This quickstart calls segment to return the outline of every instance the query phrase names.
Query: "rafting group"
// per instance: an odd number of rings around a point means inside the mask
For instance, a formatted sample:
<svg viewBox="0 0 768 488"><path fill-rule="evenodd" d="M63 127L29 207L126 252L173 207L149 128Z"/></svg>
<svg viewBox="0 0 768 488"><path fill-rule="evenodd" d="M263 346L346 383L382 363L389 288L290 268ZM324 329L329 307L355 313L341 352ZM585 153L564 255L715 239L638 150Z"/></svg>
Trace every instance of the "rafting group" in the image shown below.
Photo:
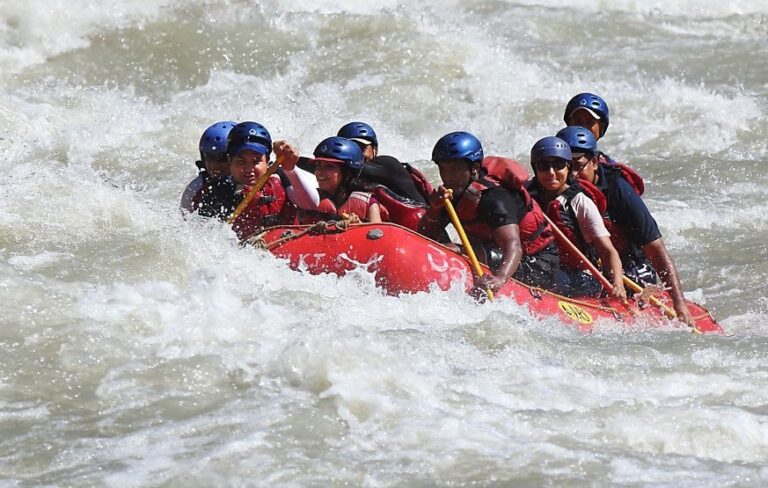
<svg viewBox="0 0 768 488"><path fill-rule="evenodd" d="M609 295L623 301L638 288L625 288L625 283L666 287L678 320L693 325L674 263L665 247L658 225L641 198L645 185L637 172L597 148L609 125L609 108L603 97L590 93L580 93L567 102L564 115L565 128L534 143L530 151L531 179L522 165L509 158L485 155L481 141L468 131L448 132L435 143L431 159L437 165L442 182L436 189L419 170L392 157L378 154L379 142L373 127L363 122L350 122L317 145L311 158L301 157L295 146L284 140L274 141L266 128L257 122L217 122L203 132L200 141L199 175L186 187L180 204L184 211L229 222L242 242L266 228L278 225L299 225L353 218L368 223L394 222L461 251L469 251L492 270L476 279L478 289L497 291L509 278L568 297ZM450 242L446 228L451 222L458 225L468 238L469 250Z"/></svg>

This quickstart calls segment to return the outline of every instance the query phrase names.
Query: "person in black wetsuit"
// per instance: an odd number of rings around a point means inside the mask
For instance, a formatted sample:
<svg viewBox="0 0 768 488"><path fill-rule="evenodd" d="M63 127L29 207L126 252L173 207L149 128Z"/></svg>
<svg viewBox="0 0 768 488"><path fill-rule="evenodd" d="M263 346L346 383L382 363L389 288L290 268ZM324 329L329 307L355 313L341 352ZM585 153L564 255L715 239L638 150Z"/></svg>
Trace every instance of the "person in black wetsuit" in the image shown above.
<svg viewBox="0 0 768 488"><path fill-rule="evenodd" d="M200 160L195 163L199 170L198 176L189 183L182 196L180 204L181 209L190 213L196 213L204 217L214 217L224 220L232 210L232 197L234 193L234 186L228 179L229 173L228 162L226 154L228 134L237 122L227 121L220 121L207 128L202 135L199 144Z"/></svg>
<svg viewBox="0 0 768 488"><path fill-rule="evenodd" d="M376 134L371 126L363 122L350 122L341 127L337 135L352 140L358 144L363 152L365 161L359 178L370 183L383 185L396 194L420 204L427 204L428 194L421 193L412 176L415 171L419 177L424 178L417 170L406 163L402 163L394 157L378 154L378 142Z"/></svg>

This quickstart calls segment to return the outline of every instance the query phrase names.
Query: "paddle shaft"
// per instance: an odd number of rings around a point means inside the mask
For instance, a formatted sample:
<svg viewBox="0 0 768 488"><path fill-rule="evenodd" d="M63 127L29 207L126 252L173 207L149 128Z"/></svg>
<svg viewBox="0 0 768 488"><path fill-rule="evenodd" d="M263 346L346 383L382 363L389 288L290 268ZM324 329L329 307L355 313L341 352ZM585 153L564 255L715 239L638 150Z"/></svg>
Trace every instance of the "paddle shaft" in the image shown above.
<svg viewBox="0 0 768 488"><path fill-rule="evenodd" d="M443 202L453 225L457 232L470 260L470 262L475 273L479 277L483 276L484 272L477 258L455 210L450 200L444 198ZM494 300L494 295L491 289L486 289L486 294L490 300Z"/></svg>
<svg viewBox="0 0 768 488"><path fill-rule="evenodd" d="M556 236L559 243L563 244L571 252L579 258L588 270L608 292L613 292L613 285L608 280L596 267L562 232L551 220L546 214L543 214Z"/></svg>
<svg viewBox="0 0 768 488"><path fill-rule="evenodd" d="M559 242L563 244L580 259L590 272L602 285L607 291L611 292L614 288L609 281L605 277L562 232L549 218L545 213L544 216L549 223L558 239ZM654 296L650 296L650 301L662 310L665 315L670 318L676 318L676 314L673 310L666 306ZM637 293L642 293L644 289L628 277L623 275L623 283Z"/></svg>
<svg viewBox="0 0 768 488"><path fill-rule="evenodd" d="M653 296L649 296L649 300L660 309L667 317L672 319L677 318L676 312L665 305L659 300ZM624 284L637 293L642 293L645 289L626 276L623 276L623 280Z"/></svg>
<svg viewBox="0 0 768 488"><path fill-rule="evenodd" d="M269 166L264 174L260 177L258 179L248 194L229 217L227 223L231 225L247 207L264 186L270 177L275 173L282 163L284 158L278 157L274 164Z"/></svg>

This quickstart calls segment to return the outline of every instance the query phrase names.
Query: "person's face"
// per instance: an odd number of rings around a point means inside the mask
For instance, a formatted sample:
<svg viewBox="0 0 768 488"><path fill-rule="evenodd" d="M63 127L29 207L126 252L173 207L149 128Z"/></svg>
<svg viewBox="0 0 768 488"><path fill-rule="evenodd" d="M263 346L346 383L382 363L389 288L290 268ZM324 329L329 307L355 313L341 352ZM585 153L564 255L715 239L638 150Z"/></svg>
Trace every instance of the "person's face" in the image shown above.
<svg viewBox="0 0 768 488"><path fill-rule="evenodd" d="M595 183L595 178L597 170L597 156L591 156L588 154L584 154L580 155L576 155L572 161L571 166L573 172L576 177L583 179L592 183Z"/></svg>
<svg viewBox="0 0 768 488"><path fill-rule="evenodd" d="M533 166L535 171L535 175L537 180L544 190L558 194L566 190L565 186L569 171L568 164L565 160L558 158L548 158L536 162Z"/></svg>
<svg viewBox="0 0 768 488"><path fill-rule="evenodd" d="M343 177L342 170L340 165L325 161L318 161L315 168L315 176L317 180L319 189L331 195L335 194L341 184Z"/></svg>
<svg viewBox="0 0 768 488"><path fill-rule="evenodd" d="M445 188L452 190L456 196L460 195L470 183L472 176L472 165L466 161L461 159L449 159L451 160L439 161L438 166L439 172Z"/></svg>
<svg viewBox="0 0 768 488"><path fill-rule="evenodd" d="M229 170L233 180L238 184L244 185L253 183L267 171L267 156L251 150L246 149L241 151L231 158L229 166Z"/></svg>
<svg viewBox="0 0 768 488"><path fill-rule="evenodd" d="M576 109L570 117L567 123L568 126L580 126L590 130L596 139L600 139L600 120L595 118L585 109Z"/></svg>
<svg viewBox="0 0 768 488"><path fill-rule="evenodd" d="M358 141L354 141L360 148L363 154L364 161L368 161L372 159L376 156L377 152L376 148L371 144L366 144Z"/></svg>
<svg viewBox="0 0 768 488"><path fill-rule="evenodd" d="M226 157L218 158L213 155L205 154L203 161L207 172L210 177L214 179L225 177L229 175L229 164Z"/></svg>

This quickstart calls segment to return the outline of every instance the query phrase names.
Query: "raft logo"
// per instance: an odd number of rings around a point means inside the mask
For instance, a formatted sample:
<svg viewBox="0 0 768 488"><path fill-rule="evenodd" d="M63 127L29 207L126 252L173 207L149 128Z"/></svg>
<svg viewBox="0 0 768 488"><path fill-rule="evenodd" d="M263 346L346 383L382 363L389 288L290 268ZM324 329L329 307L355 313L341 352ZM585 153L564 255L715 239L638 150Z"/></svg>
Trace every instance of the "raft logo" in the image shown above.
<svg viewBox="0 0 768 488"><path fill-rule="evenodd" d="M582 324L591 324L593 320L592 316L585 310L578 306L567 302L559 301L558 304L559 308L570 318Z"/></svg>

